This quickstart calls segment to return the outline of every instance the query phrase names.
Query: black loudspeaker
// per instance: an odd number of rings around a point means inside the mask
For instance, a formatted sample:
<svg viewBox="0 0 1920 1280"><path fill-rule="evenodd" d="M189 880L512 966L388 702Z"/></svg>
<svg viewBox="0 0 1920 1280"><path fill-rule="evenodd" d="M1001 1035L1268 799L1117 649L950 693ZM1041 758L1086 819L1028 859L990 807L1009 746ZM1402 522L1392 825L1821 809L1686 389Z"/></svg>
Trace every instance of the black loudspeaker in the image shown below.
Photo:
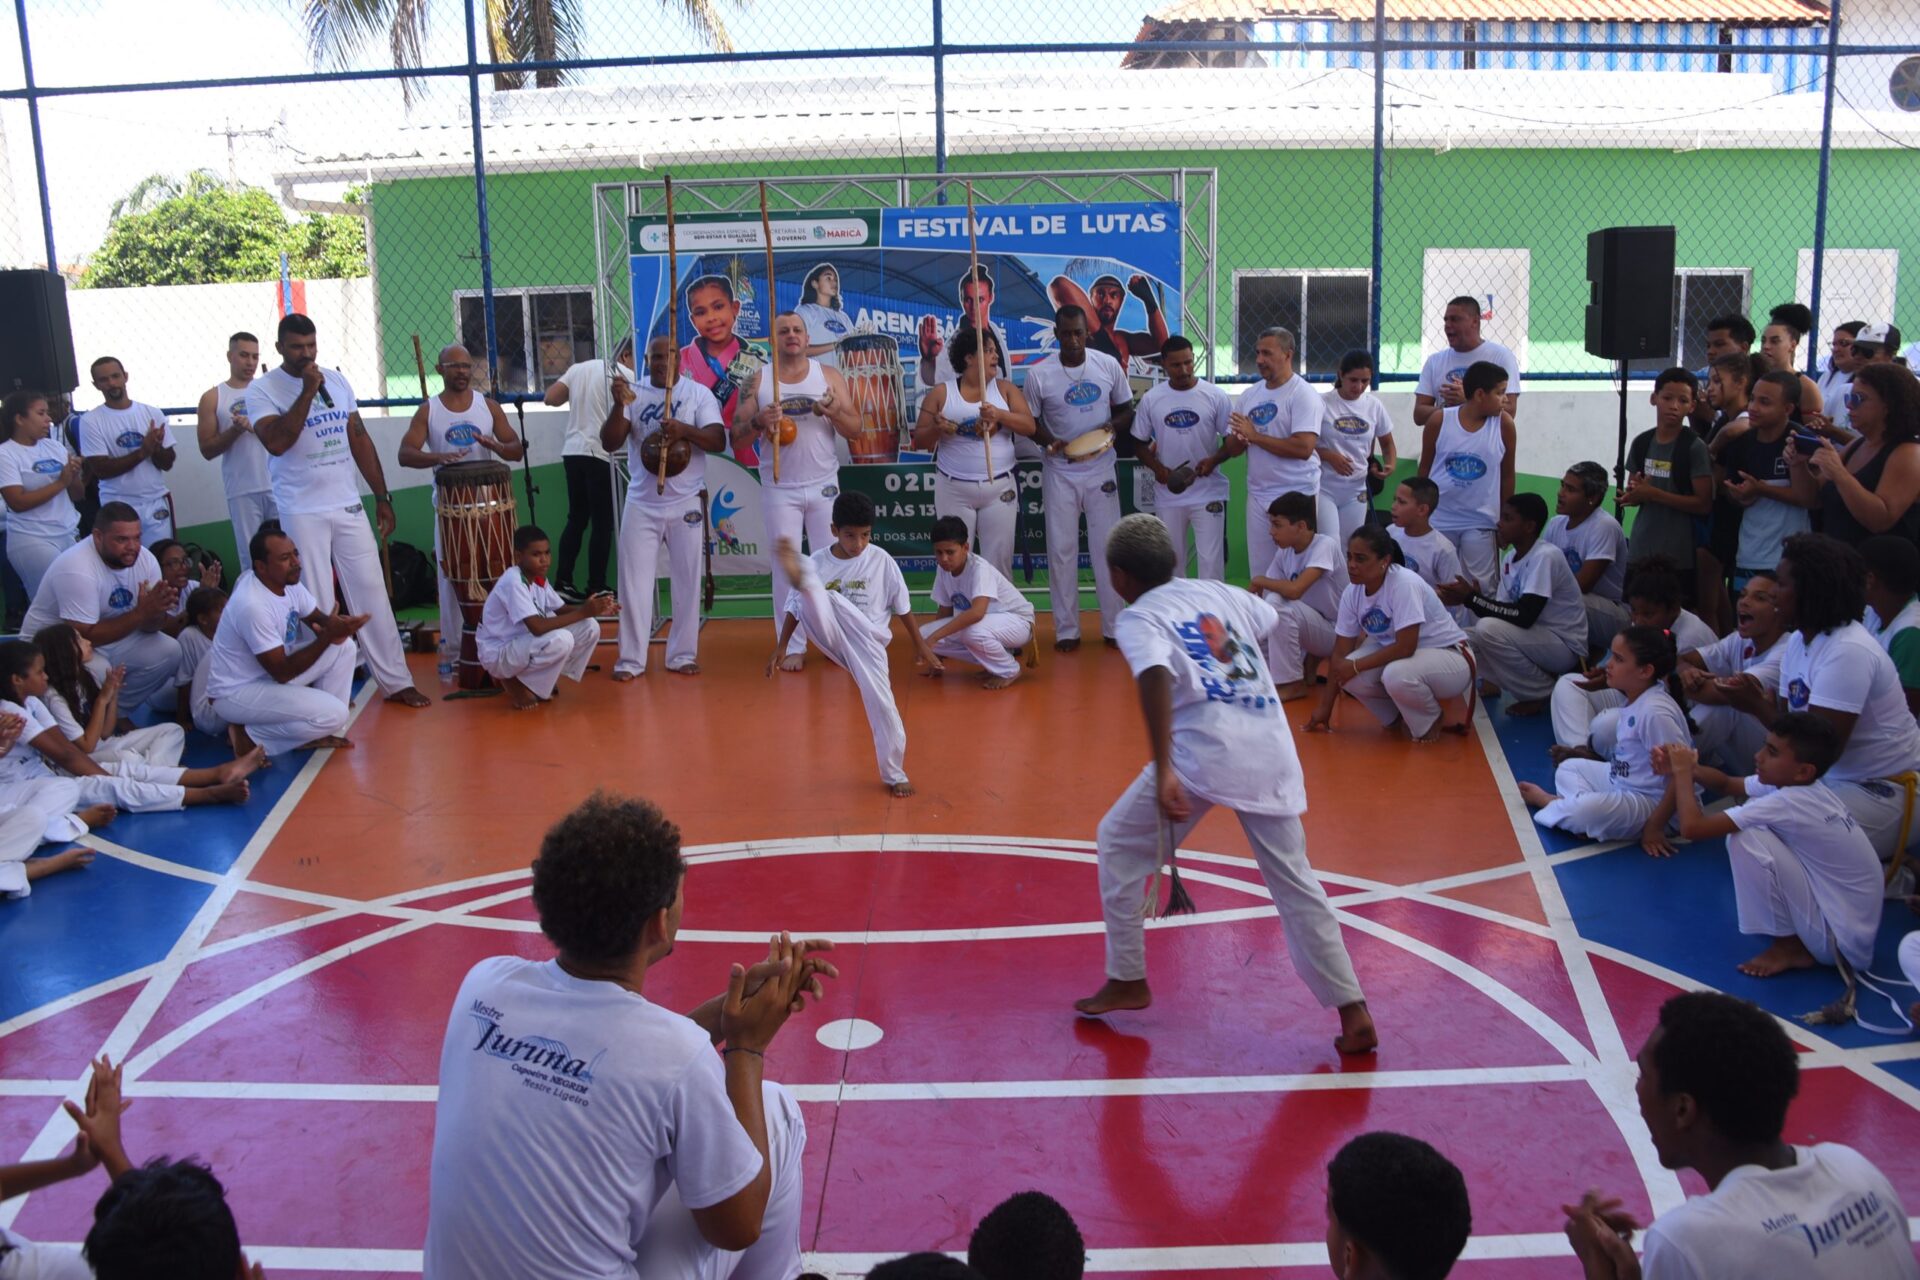
<svg viewBox="0 0 1920 1280"><path fill-rule="evenodd" d="M22 388L64 394L76 389L78 380L64 279L54 270L0 270L0 395Z"/></svg>
<svg viewBox="0 0 1920 1280"><path fill-rule="evenodd" d="M1587 275L1591 285L1591 300L1585 312L1585 350L1592 355L1613 360L1665 359L1673 357L1673 295L1675 260L1675 227L1669 226L1607 228L1589 234L1587 245Z"/></svg>

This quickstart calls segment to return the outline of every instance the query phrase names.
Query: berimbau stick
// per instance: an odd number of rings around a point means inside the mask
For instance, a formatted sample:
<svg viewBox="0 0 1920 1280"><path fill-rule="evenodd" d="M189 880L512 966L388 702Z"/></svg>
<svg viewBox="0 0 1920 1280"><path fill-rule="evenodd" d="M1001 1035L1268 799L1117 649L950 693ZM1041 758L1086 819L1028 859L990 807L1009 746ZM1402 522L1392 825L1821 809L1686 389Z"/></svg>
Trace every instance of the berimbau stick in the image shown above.
<svg viewBox="0 0 1920 1280"><path fill-rule="evenodd" d="M769 367L772 400L776 416L771 436L773 476L776 484L780 482L780 439L784 422L784 406L779 387L778 370L778 350L775 319L777 308L775 293L775 263L766 184L763 179L759 184L759 198L766 258L768 329L771 360Z"/></svg>

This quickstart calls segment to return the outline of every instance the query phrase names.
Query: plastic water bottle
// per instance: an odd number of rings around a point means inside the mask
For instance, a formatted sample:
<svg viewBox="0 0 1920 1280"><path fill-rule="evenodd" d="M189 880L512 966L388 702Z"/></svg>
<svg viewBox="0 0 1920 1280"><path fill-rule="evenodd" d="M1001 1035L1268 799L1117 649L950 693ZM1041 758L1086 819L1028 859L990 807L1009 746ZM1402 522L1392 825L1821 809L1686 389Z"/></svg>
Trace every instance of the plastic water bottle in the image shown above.
<svg viewBox="0 0 1920 1280"><path fill-rule="evenodd" d="M437 647L437 665L439 681L443 689L451 689L455 682L456 650L447 640L441 639Z"/></svg>

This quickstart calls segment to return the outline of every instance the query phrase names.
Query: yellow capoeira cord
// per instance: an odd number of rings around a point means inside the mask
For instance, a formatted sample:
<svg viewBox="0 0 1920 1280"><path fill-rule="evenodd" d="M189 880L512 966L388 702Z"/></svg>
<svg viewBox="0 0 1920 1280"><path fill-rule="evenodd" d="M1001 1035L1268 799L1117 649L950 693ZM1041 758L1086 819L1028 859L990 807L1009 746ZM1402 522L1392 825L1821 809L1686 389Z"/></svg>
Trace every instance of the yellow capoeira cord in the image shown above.
<svg viewBox="0 0 1920 1280"><path fill-rule="evenodd" d="M1798 1016L1805 1025L1837 1025L1852 1021L1864 1029L1886 1035L1904 1037L1912 1032L1913 1025L1898 999L1883 986L1911 986L1903 979L1857 971L1835 947L1835 960L1845 985L1843 996L1821 1009ZM1893 855L1886 876L1888 884L1896 878L1905 862L1907 843L1912 833L1917 794L1920 790L1920 774L1910 771L1881 780L1902 786L1905 797L1903 812ZM1860 1017L1857 1010L1858 987L1864 987L1886 1000L1892 1008L1898 1025L1877 1024Z"/></svg>

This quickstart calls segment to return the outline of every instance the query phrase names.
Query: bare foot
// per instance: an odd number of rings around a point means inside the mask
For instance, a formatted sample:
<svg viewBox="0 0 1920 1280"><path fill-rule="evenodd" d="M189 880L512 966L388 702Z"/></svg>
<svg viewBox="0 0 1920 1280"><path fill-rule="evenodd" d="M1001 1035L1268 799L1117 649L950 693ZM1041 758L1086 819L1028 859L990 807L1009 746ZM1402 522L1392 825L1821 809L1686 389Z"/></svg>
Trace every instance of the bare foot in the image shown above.
<svg viewBox="0 0 1920 1280"><path fill-rule="evenodd" d="M999 676L988 673L982 676L982 687L987 690L998 690L1006 688L1020 678L1021 670L1017 668L1012 675L1004 676Z"/></svg>
<svg viewBox="0 0 1920 1280"><path fill-rule="evenodd" d="M340 736L326 736L308 742L298 749L305 750L336 749L334 750L352 749L354 745L350 739Z"/></svg>
<svg viewBox="0 0 1920 1280"><path fill-rule="evenodd" d="M702 672L698 662L691 662L678 667L669 666L665 669L671 674L686 676L697 676Z"/></svg>
<svg viewBox="0 0 1920 1280"><path fill-rule="evenodd" d="M235 759L242 758L254 749L256 744L253 742L243 726L231 723L227 729L230 746Z"/></svg>
<svg viewBox="0 0 1920 1280"><path fill-rule="evenodd" d="M1296 700L1305 697L1308 691L1305 680L1293 681L1277 686L1276 690L1279 700L1283 703Z"/></svg>
<svg viewBox="0 0 1920 1280"><path fill-rule="evenodd" d="M83 846L77 846L45 858L31 858L24 863L27 880L32 881L67 870L85 867L93 861L96 855L94 850Z"/></svg>
<svg viewBox="0 0 1920 1280"><path fill-rule="evenodd" d="M1482 698L1498 698L1502 696L1502 691L1496 683L1486 680L1482 680L1480 688L1480 694Z"/></svg>
<svg viewBox="0 0 1920 1280"><path fill-rule="evenodd" d="M1114 1011L1147 1009L1152 1003L1151 993L1146 980L1128 981L1108 979L1094 995L1075 1001L1074 1007L1078 1013L1088 1016L1098 1016Z"/></svg>
<svg viewBox="0 0 1920 1280"><path fill-rule="evenodd" d="M1077 638L1064 638L1055 640L1052 647L1057 652L1068 653L1076 651L1080 646L1081 641Z"/></svg>
<svg viewBox="0 0 1920 1280"><path fill-rule="evenodd" d="M1470 719L1467 701L1463 696L1440 700L1441 717L1439 723L1442 730L1463 734L1467 732Z"/></svg>
<svg viewBox="0 0 1920 1280"><path fill-rule="evenodd" d="M250 785L245 779L231 782L221 783L201 789L187 791L187 804L197 803L210 804L244 804L250 796Z"/></svg>
<svg viewBox="0 0 1920 1280"><path fill-rule="evenodd" d="M90 829L97 829L111 822L117 815L117 811L112 804L97 804L78 810L76 816Z"/></svg>
<svg viewBox="0 0 1920 1280"><path fill-rule="evenodd" d="M1341 1032L1334 1042L1337 1051L1344 1055L1359 1055L1373 1052L1379 1046L1376 1028L1363 1000L1340 1007Z"/></svg>
<svg viewBox="0 0 1920 1280"><path fill-rule="evenodd" d="M1529 782L1521 782L1518 789L1523 800L1530 808L1542 808L1556 800L1556 796L1536 784Z"/></svg>
<svg viewBox="0 0 1920 1280"><path fill-rule="evenodd" d="M1551 762L1557 765L1570 759L1599 760L1603 758L1588 746L1566 747L1555 743L1548 752Z"/></svg>
<svg viewBox="0 0 1920 1280"><path fill-rule="evenodd" d="M221 783L240 782L267 764L266 754L263 748L255 746L251 752L224 765L219 767L217 772Z"/></svg>
<svg viewBox="0 0 1920 1280"><path fill-rule="evenodd" d="M791 653L784 656L779 663L779 669L785 672L797 672L804 669L805 659L803 654Z"/></svg>
<svg viewBox="0 0 1920 1280"><path fill-rule="evenodd" d="M1771 945L1760 953L1737 966L1741 973L1761 978L1770 977L1790 970L1816 967L1816 960L1797 936L1776 937Z"/></svg>
<svg viewBox="0 0 1920 1280"><path fill-rule="evenodd" d="M774 549L774 559L789 583L798 583L803 573L803 566L794 538L781 538L776 541Z"/></svg>
<svg viewBox="0 0 1920 1280"><path fill-rule="evenodd" d="M410 686L388 696L385 701L411 708L423 708L431 705L431 700L414 688Z"/></svg>
<svg viewBox="0 0 1920 1280"><path fill-rule="evenodd" d="M1430 745L1438 742L1441 737L1441 727L1437 723L1425 735L1411 736L1411 741L1416 745Z"/></svg>
<svg viewBox="0 0 1920 1280"><path fill-rule="evenodd" d="M915 789L909 780L903 780L890 784L890 792L894 798L906 798L915 795Z"/></svg>
<svg viewBox="0 0 1920 1280"><path fill-rule="evenodd" d="M1537 716L1547 709L1548 703L1547 699L1529 699L1513 702L1506 707L1506 714L1513 717L1532 717Z"/></svg>
<svg viewBox="0 0 1920 1280"><path fill-rule="evenodd" d="M540 701L539 697L521 681L513 677L508 677L503 682L504 687L509 696L511 708L516 711L524 711L538 708Z"/></svg>

